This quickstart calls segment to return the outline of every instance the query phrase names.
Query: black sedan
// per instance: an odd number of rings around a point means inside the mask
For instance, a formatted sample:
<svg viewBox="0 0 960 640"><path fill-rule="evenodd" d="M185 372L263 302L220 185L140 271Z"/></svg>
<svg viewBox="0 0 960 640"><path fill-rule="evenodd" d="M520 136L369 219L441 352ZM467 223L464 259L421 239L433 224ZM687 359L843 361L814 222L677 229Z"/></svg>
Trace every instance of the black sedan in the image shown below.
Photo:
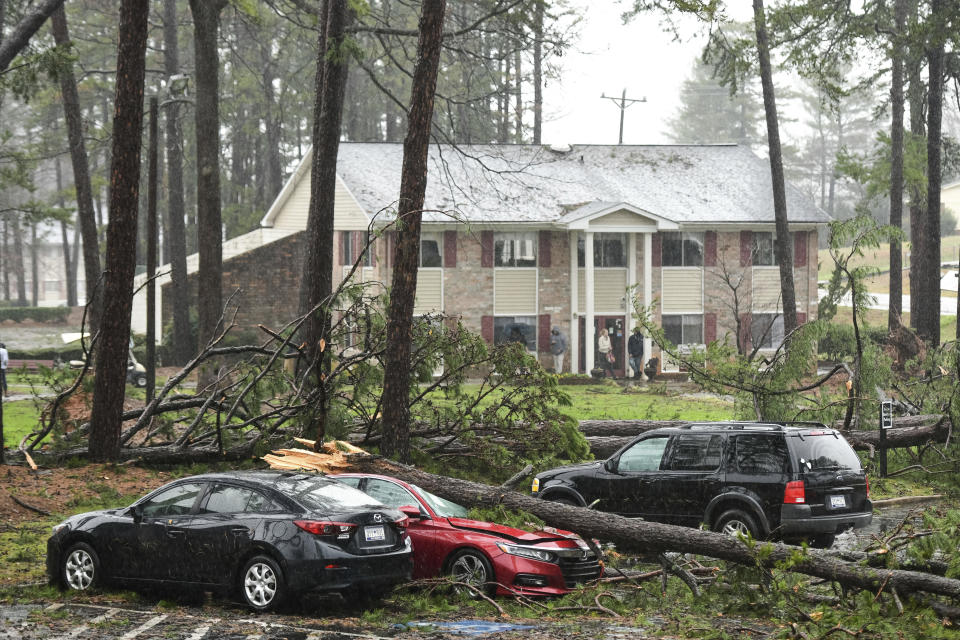
<svg viewBox="0 0 960 640"><path fill-rule="evenodd" d="M47 569L51 580L68 589L83 590L108 582L141 586L170 583L226 593L238 592L248 606L259 611L274 609L289 595L315 590L357 593L369 597L409 578L413 563L406 516L355 489L317 475L274 471L255 471L206 474L179 479L158 489L126 508L77 514L56 526L47 546Z"/></svg>

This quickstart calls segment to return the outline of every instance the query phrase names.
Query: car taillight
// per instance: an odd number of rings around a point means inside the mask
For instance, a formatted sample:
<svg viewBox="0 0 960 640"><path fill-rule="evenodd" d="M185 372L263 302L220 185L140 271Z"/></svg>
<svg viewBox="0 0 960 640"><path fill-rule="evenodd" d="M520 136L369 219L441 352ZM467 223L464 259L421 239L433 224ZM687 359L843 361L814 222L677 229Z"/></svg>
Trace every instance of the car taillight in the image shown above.
<svg viewBox="0 0 960 640"><path fill-rule="evenodd" d="M865 473L866 493L866 497L868 497L869 499L870 492L869 477Z"/></svg>
<svg viewBox="0 0 960 640"><path fill-rule="evenodd" d="M805 489L803 481L791 481L786 484L783 502L785 504L796 504L805 503Z"/></svg>
<svg viewBox="0 0 960 640"><path fill-rule="evenodd" d="M358 526L354 524L328 521L296 520L294 524L305 531L315 535L324 536L331 536L336 535L346 537Z"/></svg>
<svg viewBox="0 0 960 640"><path fill-rule="evenodd" d="M404 528L404 529L408 527L410 522L410 517L404 516L392 522L399 528Z"/></svg>

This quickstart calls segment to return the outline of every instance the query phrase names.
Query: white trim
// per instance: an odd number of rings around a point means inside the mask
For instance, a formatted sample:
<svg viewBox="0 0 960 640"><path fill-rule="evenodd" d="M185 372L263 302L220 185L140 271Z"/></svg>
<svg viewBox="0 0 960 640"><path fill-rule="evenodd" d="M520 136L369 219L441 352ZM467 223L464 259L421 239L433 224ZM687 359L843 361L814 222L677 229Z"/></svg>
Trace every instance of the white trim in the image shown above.
<svg viewBox="0 0 960 640"><path fill-rule="evenodd" d="M578 253L579 232L573 231L567 231L570 272L570 327L569 331L570 371L574 374L579 374L579 280Z"/></svg>
<svg viewBox="0 0 960 640"><path fill-rule="evenodd" d="M288 179L279 193L260 222L261 227L270 228L274 226L275 219L295 190L305 172L309 174L309 169L312 168L312 145L301 159L297 167Z"/></svg>
<svg viewBox="0 0 960 640"><path fill-rule="evenodd" d="M630 226L622 228L618 227L610 227L609 231L635 231L639 229L670 230L679 229L678 223L647 211L625 202L611 204L603 209L599 209L567 223L567 229L586 230L591 221L622 210L653 220L655 225Z"/></svg>

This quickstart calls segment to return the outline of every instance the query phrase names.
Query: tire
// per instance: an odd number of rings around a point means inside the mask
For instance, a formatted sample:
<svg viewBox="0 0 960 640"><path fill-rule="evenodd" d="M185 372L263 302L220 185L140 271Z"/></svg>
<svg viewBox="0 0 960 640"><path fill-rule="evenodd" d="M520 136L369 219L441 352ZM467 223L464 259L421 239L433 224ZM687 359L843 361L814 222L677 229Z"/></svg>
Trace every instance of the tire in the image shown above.
<svg viewBox="0 0 960 640"><path fill-rule="evenodd" d="M759 539L760 531L753 516L739 509L731 509L722 513L717 519L713 527L714 531L726 534L736 538L740 535L754 539Z"/></svg>
<svg viewBox="0 0 960 640"><path fill-rule="evenodd" d="M821 534L810 538L809 544L811 547L821 549L827 549L831 547L835 541L836 535L834 534Z"/></svg>
<svg viewBox="0 0 960 640"><path fill-rule="evenodd" d="M466 549L458 552L450 558L448 573L453 580L465 583L481 591L488 596L492 596L496 589L495 578L492 565L485 555L476 550ZM457 585L454 589L459 593L463 593L477 599L479 595L473 590Z"/></svg>
<svg viewBox="0 0 960 640"><path fill-rule="evenodd" d="M143 374L138 374L135 379L135 386L138 388L146 388L147 384L147 377Z"/></svg>
<svg viewBox="0 0 960 640"><path fill-rule="evenodd" d="M287 594L284 576L278 564L268 556L258 554L246 562L240 574L239 588L241 597L246 605L254 611L262 612L274 610L283 602Z"/></svg>
<svg viewBox="0 0 960 640"><path fill-rule="evenodd" d="M102 581L102 570L97 552L88 544L83 542L77 542L69 547L62 557L60 564L60 584L66 589L78 591L85 591L99 586Z"/></svg>

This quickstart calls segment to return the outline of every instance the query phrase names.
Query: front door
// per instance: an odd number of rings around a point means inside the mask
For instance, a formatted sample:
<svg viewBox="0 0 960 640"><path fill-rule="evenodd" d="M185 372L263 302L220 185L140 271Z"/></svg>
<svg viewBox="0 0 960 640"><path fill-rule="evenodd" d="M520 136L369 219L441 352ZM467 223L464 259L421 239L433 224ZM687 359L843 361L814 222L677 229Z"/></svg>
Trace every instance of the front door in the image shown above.
<svg viewBox="0 0 960 640"><path fill-rule="evenodd" d="M625 377L626 365L625 355L626 327L625 317L621 315L598 315L594 317L595 322L594 333L594 368L602 366L601 355L597 348L597 344L601 329L607 329L611 344L611 351L614 355L615 360L612 364L612 368L616 377ZM585 352L586 344L585 318L581 317L579 323L579 350L580 373L588 373L585 368L586 364Z"/></svg>

